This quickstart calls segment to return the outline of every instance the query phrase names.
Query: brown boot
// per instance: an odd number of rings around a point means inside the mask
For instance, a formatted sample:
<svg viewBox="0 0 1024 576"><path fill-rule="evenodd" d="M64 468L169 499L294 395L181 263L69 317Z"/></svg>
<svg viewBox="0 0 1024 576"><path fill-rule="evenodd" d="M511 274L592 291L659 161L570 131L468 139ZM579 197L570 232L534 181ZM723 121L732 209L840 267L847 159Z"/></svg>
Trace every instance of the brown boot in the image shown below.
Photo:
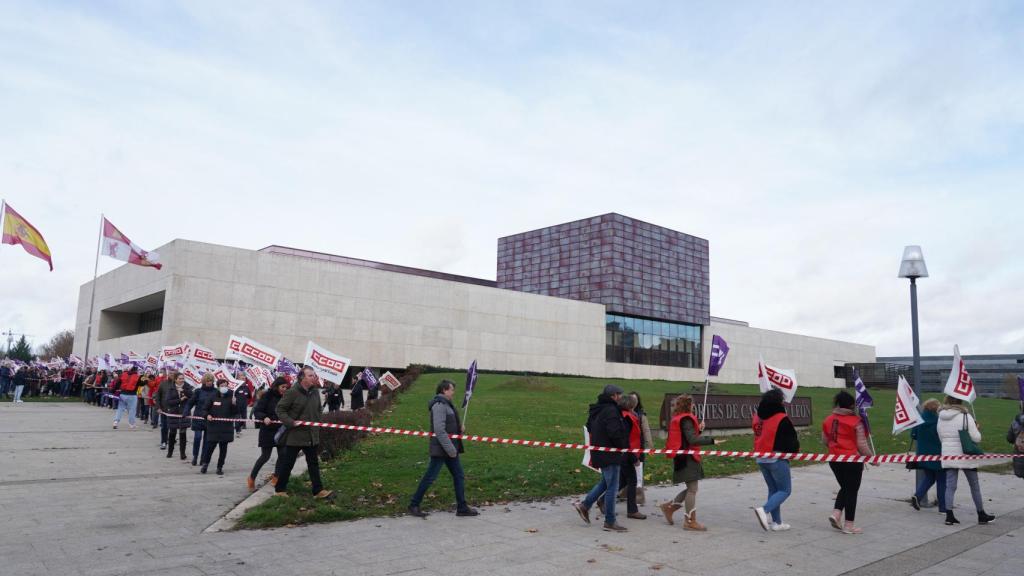
<svg viewBox="0 0 1024 576"><path fill-rule="evenodd" d="M696 521L695 510L694 510L689 513L685 514L686 520L684 526L684 530L699 531L705 531L708 529L702 524Z"/></svg>
<svg viewBox="0 0 1024 576"><path fill-rule="evenodd" d="M276 474L272 475L269 482L271 486L276 486L278 478Z"/></svg>
<svg viewBox="0 0 1024 576"><path fill-rule="evenodd" d="M673 502L668 502L659 505L659 507L663 513L666 521L670 525L674 525L673 516L674 512L680 509L683 505Z"/></svg>
<svg viewBox="0 0 1024 576"><path fill-rule="evenodd" d="M250 493L255 491L255 480L250 476L248 476L246 480L247 487Z"/></svg>

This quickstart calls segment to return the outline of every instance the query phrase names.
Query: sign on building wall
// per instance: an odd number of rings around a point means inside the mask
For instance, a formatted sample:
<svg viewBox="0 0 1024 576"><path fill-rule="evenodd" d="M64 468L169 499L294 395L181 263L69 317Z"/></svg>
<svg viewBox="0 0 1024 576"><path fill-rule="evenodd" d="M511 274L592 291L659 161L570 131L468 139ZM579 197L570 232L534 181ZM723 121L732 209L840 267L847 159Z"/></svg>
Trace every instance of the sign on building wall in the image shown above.
<svg viewBox="0 0 1024 576"><path fill-rule="evenodd" d="M734 429L751 428L753 416L756 412L760 399L759 395L725 395L716 394L707 396L706 420L706 429ZM807 397L795 397L793 401L785 406L788 415L795 426L809 426L811 422L811 399ZM664 396L660 416L660 428L665 430L671 418L671 405L673 400L681 394L669 393ZM703 396L694 395L694 414L701 414L703 409Z"/></svg>

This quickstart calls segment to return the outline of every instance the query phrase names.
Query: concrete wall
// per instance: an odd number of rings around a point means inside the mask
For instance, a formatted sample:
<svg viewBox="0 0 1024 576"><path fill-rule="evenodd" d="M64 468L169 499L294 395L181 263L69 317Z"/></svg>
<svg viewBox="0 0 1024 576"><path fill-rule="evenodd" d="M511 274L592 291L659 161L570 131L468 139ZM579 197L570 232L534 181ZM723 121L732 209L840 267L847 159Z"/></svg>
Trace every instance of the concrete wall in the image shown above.
<svg viewBox="0 0 1024 576"><path fill-rule="evenodd" d="M476 358L480 367L487 370L553 372L601 377L703 381L704 370L605 362L605 309L603 305L277 254L271 254L176 239L159 250L165 264L162 272L125 264L98 279L91 355L132 350L142 353L158 350L159 346L187 340L198 342L222 354L230 333L245 336L277 349L295 361L303 361L308 339L352 359L354 364L397 367L417 363L463 368ZM755 383L757 354L775 366L796 369L800 385L833 386L843 381L831 377L834 363L874 361L873 347L714 322L704 330L705 367L713 333L726 337L732 352L718 381ZM99 341L95 340L99 311L162 290L166 290L162 331ZM83 355L91 282L81 288L74 353Z"/></svg>

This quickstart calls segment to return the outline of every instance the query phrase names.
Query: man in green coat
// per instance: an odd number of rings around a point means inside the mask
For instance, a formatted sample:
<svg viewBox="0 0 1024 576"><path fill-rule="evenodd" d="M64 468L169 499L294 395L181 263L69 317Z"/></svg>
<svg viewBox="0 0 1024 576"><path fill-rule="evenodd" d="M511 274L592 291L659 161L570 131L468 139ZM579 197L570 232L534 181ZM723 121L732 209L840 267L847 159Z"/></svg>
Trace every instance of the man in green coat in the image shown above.
<svg viewBox="0 0 1024 576"><path fill-rule="evenodd" d="M287 496L286 491L292 468L300 451L304 453L314 496L319 499L330 498L334 492L323 489L321 479L318 458L319 428L311 426L297 426L295 421L319 422L322 410L318 379L312 368L304 367L298 374L299 384L289 389L277 404L277 414L284 426L284 436L278 443L284 446L276 470L278 478L275 488L275 496Z"/></svg>

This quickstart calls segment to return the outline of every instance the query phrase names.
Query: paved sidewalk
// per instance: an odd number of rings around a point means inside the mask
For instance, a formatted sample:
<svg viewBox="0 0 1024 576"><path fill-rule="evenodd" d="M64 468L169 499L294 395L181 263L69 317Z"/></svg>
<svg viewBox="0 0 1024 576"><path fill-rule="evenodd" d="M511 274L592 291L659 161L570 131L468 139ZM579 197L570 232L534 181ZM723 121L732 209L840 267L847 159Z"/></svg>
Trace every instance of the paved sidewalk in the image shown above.
<svg viewBox="0 0 1024 576"><path fill-rule="evenodd" d="M977 526L966 485L958 495L960 527L947 527L935 511L916 512L905 503L914 474L896 466L868 467L860 497L858 521L866 533L858 536L842 535L826 525L836 484L826 465L794 469L794 494L783 510L792 531L768 534L759 528L750 508L763 500L765 490L759 474L714 479L701 482L698 515L709 527L708 533L692 533L664 523L653 503L674 495L675 487L649 488L646 521L621 520L631 531L625 535L602 532L598 523L585 527L570 506L571 499L484 508L478 518L456 518L453 514L435 513L425 520L408 517L374 519L288 529L202 533L248 494L243 480L257 454L255 433L251 430L230 446L224 477L198 474L197 469L159 452L157 430L111 430L111 411L74 403L0 405L0 573L6 575L242 575L511 574L616 574L814 574L881 574L1020 575L1024 530L1024 482L1012 476L984 474L981 482L989 511L999 516L992 526ZM442 475L437 488L451 489ZM472 456L463 465L472 471Z"/></svg>

